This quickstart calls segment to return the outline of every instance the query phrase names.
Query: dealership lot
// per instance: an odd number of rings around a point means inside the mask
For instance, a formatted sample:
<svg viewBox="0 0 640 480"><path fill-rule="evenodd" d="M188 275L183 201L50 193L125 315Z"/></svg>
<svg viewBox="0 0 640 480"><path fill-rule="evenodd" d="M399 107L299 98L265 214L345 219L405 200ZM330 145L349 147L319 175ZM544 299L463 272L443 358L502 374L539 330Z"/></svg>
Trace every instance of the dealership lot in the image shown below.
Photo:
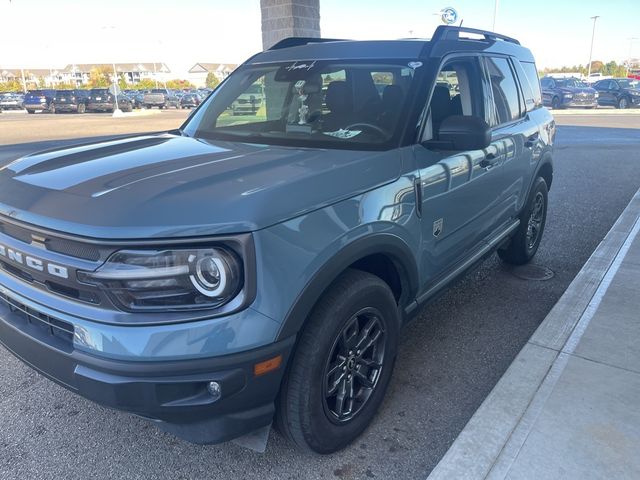
<svg viewBox="0 0 640 480"><path fill-rule="evenodd" d="M330 457L303 456L293 450L279 435L273 433L266 453L262 456L231 444L219 446L193 446L156 430L146 422L96 406L38 376L0 347L0 478L85 478L97 476L104 478L371 478L425 478L554 304L640 186L640 115L573 114L566 112L556 117L560 126L555 156L556 173L550 199L548 227L535 264L552 270L556 275L547 281L524 280L524 271L510 271L493 257L439 299L422 310L420 317L405 330L400 354L389 394L377 419L361 440L346 450ZM1 115L0 127L0 165L25 153L68 143L68 139L80 135L92 137L176 128L188 113L181 111L165 111L148 117L136 116L114 119L107 115Z"/></svg>

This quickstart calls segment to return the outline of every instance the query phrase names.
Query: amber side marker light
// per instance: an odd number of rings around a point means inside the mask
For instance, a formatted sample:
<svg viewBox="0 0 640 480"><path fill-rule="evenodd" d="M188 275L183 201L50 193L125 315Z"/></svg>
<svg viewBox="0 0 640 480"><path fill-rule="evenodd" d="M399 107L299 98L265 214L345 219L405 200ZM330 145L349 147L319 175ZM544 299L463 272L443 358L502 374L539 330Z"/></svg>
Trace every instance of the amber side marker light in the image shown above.
<svg viewBox="0 0 640 480"><path fill-rule="evenodd" d="M254 369L254 376L260 376L270 372L279 368L282 362L282 355L279 355L271 359L255 364Z"/></svg>

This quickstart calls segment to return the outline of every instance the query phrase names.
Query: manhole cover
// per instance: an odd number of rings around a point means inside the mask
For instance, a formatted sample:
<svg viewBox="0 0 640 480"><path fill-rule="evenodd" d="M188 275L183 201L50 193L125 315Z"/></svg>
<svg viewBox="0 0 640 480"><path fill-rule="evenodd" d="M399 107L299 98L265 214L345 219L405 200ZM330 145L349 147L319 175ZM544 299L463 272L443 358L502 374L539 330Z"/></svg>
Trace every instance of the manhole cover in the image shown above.
<svg viewBox="0 0 640 480"><path fill-rule="evenodd" d="M555 276L554 272L550 269L546 267L532 264L527 265L511 267L510 269L510 273L519 278L524 280L539 281L544 281L549 280Z"/></svg>

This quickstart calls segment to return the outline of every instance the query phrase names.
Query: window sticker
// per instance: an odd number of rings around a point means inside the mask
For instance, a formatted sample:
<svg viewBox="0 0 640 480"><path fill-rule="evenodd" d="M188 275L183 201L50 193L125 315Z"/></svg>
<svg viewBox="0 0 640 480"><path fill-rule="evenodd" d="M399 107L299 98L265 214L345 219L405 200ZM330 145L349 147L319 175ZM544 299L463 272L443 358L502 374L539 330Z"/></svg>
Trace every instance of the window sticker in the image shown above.
<svg viewBox="0 0 640 480"><path fill-rule="evenodd" d="M339 129L339 130L332 132L324 132L325 135L328 135L336 138L343 139L349 139L355 137L363 132L360 130L355 130Z"/></svg>
<svg viewBox="0 0 640 480"><path fill-rule="evenodd" d="M312 69L315 65L317 61L314 61L308 64L309 63L304 63L298 64L298 62L297 61L292 64L286 67L286 71L304 70L308 71Z"/></svg>

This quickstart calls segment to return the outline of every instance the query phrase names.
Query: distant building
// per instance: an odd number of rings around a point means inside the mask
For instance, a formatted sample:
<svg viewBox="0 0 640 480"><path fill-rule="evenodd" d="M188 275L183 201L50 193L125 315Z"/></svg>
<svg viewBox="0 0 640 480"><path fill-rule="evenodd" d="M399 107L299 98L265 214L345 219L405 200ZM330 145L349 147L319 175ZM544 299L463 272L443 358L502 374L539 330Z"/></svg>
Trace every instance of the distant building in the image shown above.
<svg viewBox="0 0 640 480"><path fill-rule="evenodd" d="M134 84L138 83L142 80L148 79L152 80L156 79L159 81L166 80L165 75L171 72L165 63L118 63L114 66L119 77L123 75L128 83ZM76 82L80 85L84 85L89 82L90 72L95 69L104 69L112 73L114 64L69 64L61 71L64 82L74 83Z"/></svg>
<svg viewBox="0 0 640 480"><path fill-rule="evenodd" d="M90 74L93 69L103 69L113 73L113 64L70 64L60 69L23 69L25 81L29 86L37 85L47 87L54 87L60 83L69 83L83 86L89 84ZM128 83L135 84L145 79L162 81L166 79L166 74L171 72L165 63L118 63L114 65L118 76L124 75ZM0 83L13 80L22 81L22 69L0 69Z"/></svg>
<svg viewBox="0 0 640 480"><path fill-rule="evenodd" d="M212 72L217 77L220 82L231 74L238 66L237 64L209 63L197 63L188 71L189 75L189 80L198 87L204 87L206 83L206 78L208 74Z"/></svg>

